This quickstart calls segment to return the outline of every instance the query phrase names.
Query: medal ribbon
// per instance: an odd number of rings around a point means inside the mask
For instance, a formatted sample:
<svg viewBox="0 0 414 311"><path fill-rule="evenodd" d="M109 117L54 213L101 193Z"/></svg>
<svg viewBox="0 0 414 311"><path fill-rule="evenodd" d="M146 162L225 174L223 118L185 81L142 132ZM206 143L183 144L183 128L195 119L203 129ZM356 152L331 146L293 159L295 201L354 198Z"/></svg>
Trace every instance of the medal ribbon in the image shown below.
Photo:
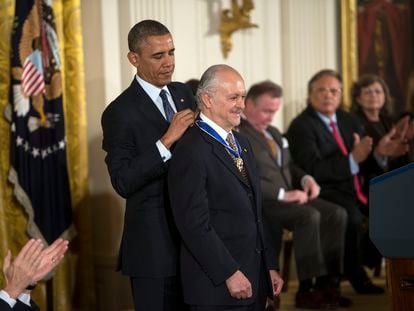
<svg viewBox="0 0 414 311"><path fill-rule="evenodd" d="M232 149L222 137L210 126L205 122L201 120L197 120L195 123L201 130L213 138L225 147L227 151L231 153L234 157L239 158L241 154L241 147L239 143L235 137L236 147L237 145L237 150Z"/></svg>

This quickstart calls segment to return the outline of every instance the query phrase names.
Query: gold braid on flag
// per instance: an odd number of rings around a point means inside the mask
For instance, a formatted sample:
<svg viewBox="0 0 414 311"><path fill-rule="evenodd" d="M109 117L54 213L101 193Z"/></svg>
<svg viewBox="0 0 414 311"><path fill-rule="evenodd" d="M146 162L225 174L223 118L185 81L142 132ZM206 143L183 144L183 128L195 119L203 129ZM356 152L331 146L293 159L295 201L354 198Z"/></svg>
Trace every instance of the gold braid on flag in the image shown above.
<svg viewBox="0 0 414 311"><path fill-rule="evenodd" d="M64 297L67 299L55 299L55 309L61 311L68 311L73 310L65 305L69 297L76 297L73 309L82 310L93 310L95 305L93 268L92 263L92 243L90 218L90 210L87 204L88 192L88 171L86 105L84 79L84 70L81 23L80 0L54 0L53 6L59 41L59 45L62 57L62 71L65 119L66 117L67 152L68 168L69 172L72 203L74 212L74 220L79 235L72 241L72 246L77 252L69 257L69 262L65 262L61 269L56 272L54 293L55 297ZM74 292L69 291L74 287Z"/></svg>

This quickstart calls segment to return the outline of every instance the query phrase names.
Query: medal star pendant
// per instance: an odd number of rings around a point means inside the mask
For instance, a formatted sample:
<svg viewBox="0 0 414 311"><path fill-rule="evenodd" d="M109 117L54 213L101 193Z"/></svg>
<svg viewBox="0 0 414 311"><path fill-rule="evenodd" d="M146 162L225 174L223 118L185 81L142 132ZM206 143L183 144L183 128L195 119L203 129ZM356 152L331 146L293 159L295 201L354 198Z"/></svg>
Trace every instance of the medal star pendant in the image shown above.
<svg viewBox="0 0 414 311"><path fill-rule="evenodd" d="M243 167L243 159L240 157L236 157L238 158L235 158L236 163L236 167L237 167L239 171L242 171Z"/></svg>

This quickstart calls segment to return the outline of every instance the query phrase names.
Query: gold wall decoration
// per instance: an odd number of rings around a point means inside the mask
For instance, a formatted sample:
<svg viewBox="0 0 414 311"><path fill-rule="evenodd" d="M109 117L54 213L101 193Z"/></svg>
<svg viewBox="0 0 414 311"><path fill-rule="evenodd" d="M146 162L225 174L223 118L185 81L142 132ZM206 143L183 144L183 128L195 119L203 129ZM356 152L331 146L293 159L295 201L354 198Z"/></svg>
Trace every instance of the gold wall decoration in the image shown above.
<svg viewBox="0 0 414 311"><path fill-rule="evenodd" d="M357 76L357 66L358 62L357 47L357 9L356 0L341 0L340 4L341 20L341 63L343 83L343 104L346 109L350 108L351 103L349 90Z"/></svg>
<svg viewBox="0 0 414 311"><path fill-rule="evenodd" d="M228 54L232 48L232 44L231 37L232 33L238 30L243 29L249 28L258 27L257 25L250 22L250 13L254 7L253 0L242 0L242 4L241 7L238 3L238 0L231 0L231 9L226 9L222 10L220 28L219 28L221 44L222 51L224 58L228 58Z"/></svg>

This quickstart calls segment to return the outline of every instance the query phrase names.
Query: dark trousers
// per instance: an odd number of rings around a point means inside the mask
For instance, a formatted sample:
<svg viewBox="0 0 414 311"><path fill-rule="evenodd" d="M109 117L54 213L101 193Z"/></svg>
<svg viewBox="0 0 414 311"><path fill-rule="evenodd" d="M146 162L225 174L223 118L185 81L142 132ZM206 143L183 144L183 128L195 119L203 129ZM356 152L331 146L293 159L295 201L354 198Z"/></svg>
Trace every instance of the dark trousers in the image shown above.
<svg viewBox="0 0 414 311"><path fill-rule="evenodd" d="M255 300L252 304L244 306L190 306L190 311L264 311L265 309L267 292L268 282L268 275L267 277L268 272L266 272L264 268L264 264L262 264L257 293Z"/></svg>
<svg viewBox="0 0 414 311"><path fill-rule="evenodd" d="M343 207L346 211L348 216L347 231L346 229L345 248L344 275L352 282L363 282L368 279L368 277L363 267L363 260L362 243L364 215L361 213L358 202L355 196L350 196L345 193L342 193L333 191L331 192L321 193L324 199L334 202Z"/></svg>
<svg viewBox="0 0 414 311"><path fill-rule="evenodd" d="M342 207L330 202L320 199L316 199L304 204L299 204L271 201L264 201L263 206L265 218L270 225L274 245L279 253L282 246L282 241L283 227L293 232L293 243L295 251L296 267L299 280L305 280L324 275L339 276L343 271L343 263L345 234L347 223L347 214Z"/></svg>
<svg viewBox="0 0 414 311"><path fill-rule="evenodd" d="M135 311L169 311L188 310L188 308L184 305L181 286L179 279L175 276L171 277L161 278L152 278L132 277L130 278L135 307Z"/></svg>

